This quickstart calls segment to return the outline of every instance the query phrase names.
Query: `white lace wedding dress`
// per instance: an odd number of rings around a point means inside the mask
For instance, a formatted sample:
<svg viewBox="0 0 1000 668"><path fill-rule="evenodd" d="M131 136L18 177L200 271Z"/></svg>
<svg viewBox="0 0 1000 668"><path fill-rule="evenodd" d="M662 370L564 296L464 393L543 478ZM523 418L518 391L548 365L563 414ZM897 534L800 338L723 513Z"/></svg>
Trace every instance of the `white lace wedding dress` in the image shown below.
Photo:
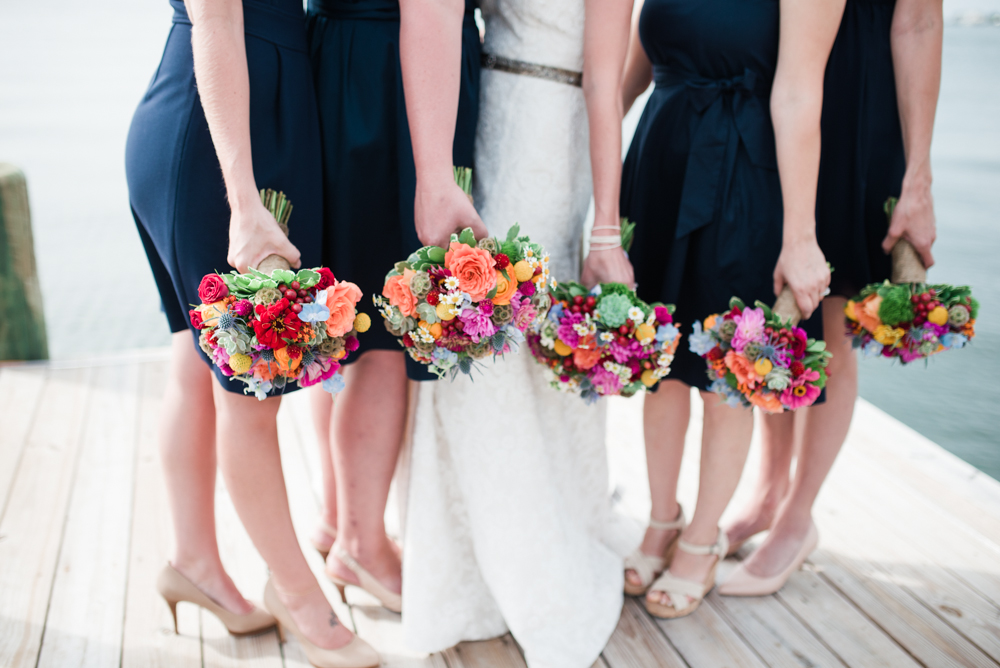
<svg viewBox="0 0 1000 668"><path fill-rule="evenodd" d="M589 407L578 397L553 390L526 348L495 363L487 360L482 374L420 385L415 421L406 509L403 574L403 624L406 644L416 649L436 652L462 641L492 638L510 630L523 649L530 668L590 668L616 626L623 601L622 556L639 543L638 527L611 512L608 489L604 401ZM581 88L519 74L483 69L474 176L474 200L492 235L502 237L514 222L550 252L553 275L564 280L579 278L581 238L591 192L587 116ZM583 59L584 0L496 0L484 4L485 53L580 72Z"/></svg>

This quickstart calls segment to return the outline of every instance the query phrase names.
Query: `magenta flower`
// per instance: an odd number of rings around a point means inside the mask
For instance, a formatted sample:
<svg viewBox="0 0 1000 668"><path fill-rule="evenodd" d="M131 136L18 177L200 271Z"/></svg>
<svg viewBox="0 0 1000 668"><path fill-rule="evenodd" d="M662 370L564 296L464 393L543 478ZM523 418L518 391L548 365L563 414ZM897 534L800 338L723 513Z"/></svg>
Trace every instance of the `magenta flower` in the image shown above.
<svg viewBox="0 0 1000 668"><path fill-rule="evenodd" d="M463 324L463 331L467 336L471 337L472 341L477 343L484 337L490 337L496 332L496 328L489 316L485 315L478 310L472 309L465 309L458 316Z"/></svg>
<svg viewBox="0 0 1000 668"><path fill-rule="evenodd" d="M621 390L622 386L621 380L618 375L611 372L600 365L596 365L590 375L590 379L600 394L607 395L615 395Z"/></svg>
<svg viewBox="0 0 1000 668"><path fill-rule="evenodd" d="M643 351L642 345L634 339L630 339L624 346L615 341L610 342L609 349L616 362L623 364L627 363L631 359L640 355Z"/></svg>
<svg viewBox="0 0 1000 668"><path fill-rule="evenodd" d="M478 309L481 314L488 317L492 316L494 309L494 305L491 299L485 299L479 303Z"/></svg>
<svg viewBox="0 0 1000 668"><path fill-rule="evenodd" d="M654 308L654 312L657 322L662 325L672 323L672 317L667 308L662 306L658 306Z"/></svg>
<svg viewBox="0 0 1000 668"><path fill-rule="evenodd" d="M815 370L807 368L801 375L793 380L792 384L781 393L780 400L787 410L794 410L812 405L821 393L821 388L813 384L820 379L820 374Z"/></svg>
<svg viewBox="0 0 1000 668"><path fill-rule="evenodd" d="M253 310L252 304L247 299L241 299L233 304L231 308L238 316L245 317L251 314Z"/></svg>
<svg viewBox="0 0 1000 668"><path fill-rule="evenodd" d="M340 364L329 358L318 358L304 369L302 374L299 380L299 384L304 387L308 387L322 382L333 376L340 368Z"/></svg>
<svg viewBox="0 0 1000 668"><path fill-rule="evenodd" d="M585 318L582 314L576 313L570 313L562 319L558 328L557 333L558 338L571 348L576 348L579 343L579 336L572 326L584 322Z"/></svg>
<svg viewBox="0 0 1000 668"><path fill-rule="evenodd" d="M736 331L731 342L732 347L738 352L741 353L748 342L760 342L764 335L765 321L763 310L759 308L747 308L740 315L736 315L733 320L737 325Z"/></svg>
<svg viewBox="0 0 1000 668"><path fill-rule="evenodd" d="M510 303L514 308L514 315L513 324L522 332L526 330L536 318L537 312L534 306L528 298L524 298L519 300L515 297Z"/></svg>

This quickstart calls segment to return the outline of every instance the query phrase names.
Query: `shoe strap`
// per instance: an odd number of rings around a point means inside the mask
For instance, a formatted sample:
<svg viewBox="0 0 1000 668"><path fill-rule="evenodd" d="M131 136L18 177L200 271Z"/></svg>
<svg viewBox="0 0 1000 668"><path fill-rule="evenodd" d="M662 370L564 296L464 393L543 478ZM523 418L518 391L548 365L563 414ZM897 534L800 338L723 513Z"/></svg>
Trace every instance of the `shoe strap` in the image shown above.
<svg viewBox="0 0 1000 668"><path fill-rule="evenodd" d="M679 511L677 516L673 521L663 522L656 520L651 516L649 520L648 526L656 530L683 530L686 526L686 518L684 514L683 507L679 507Z"/></svg>
<svg viewBox="0 0 1000 668"><path fill-rule="evenodd" d="M321 518L317 523L318 528L322 531L328 536L332 538L336 539L338 533L337 529L324 521Z"/></svg>
<svg viewBox="0 0 1000 668"><path fill-rule="evenodd" d="M638 548L624 559L624 566L625 570L632 570L639 576L642 586L646 587L653 581L657 574L663 571L666 565L666 560L661 556L648 555L644 553Z"/></svg>
<svg viewBox="0 0 1000 668"><path fill-rule="evenodd" d="M724 558L728 550L728 539L725 532L719 527L717 541L711 545L694 545L682 539L678 540L678 548L690 554L698 556L715 555L720 558Z"/></svg>
<svg viewBox="0 0 1000 668"><path fill-rule="evenodd" d="M670 597L670 605L678 612L690 604L683 598L686 596L697 601L704 597L705 589L705 583L676 577L666 570L650 587L650 591L667 593Z"/></svg>

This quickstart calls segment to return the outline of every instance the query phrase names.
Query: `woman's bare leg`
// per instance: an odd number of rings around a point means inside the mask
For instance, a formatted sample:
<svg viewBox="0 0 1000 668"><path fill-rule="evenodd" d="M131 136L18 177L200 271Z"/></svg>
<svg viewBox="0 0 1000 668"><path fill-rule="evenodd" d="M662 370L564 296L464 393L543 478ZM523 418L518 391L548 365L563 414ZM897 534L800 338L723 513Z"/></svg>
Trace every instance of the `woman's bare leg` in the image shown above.
<svg viewBox="0 0 1000 668"><path fill-rule="evenodd" d="M742 473L749 447L753 428L753 412L742 407L733 408L721 402L715 393L701 392L704 403L704 422L697 503L691 522L682 534L684 540L694 545L713 545L718 537L718 523L735 491ZM695 581L703 581L718 557L711 555L693 555L678 549L669 570L675 577ZM647 595L648 599L665 605L670 601L666 592L651 590Z"/></svg>
<svg viewBox="0 0 1000 668"><path fill-rule="evenodd" d="M318 443L323 491L320 521L332 528L337 529L337 487L332 454L331 431L334 403L332 395L318 387L309 390L312 416ZM331 535L320 525L313 530L312 543L329 551L336 537Z"/></svg>
<svg viewBox="0 0 1000 668"><path fill-rule="evenodd" d="M672 522L678 515L677 489L687 427L690 417L690 387L677 380L664 380L655 393L647 392L644 399L644 433L651 502L651 517L657 521ZM640 549L645 555L662 556L670 540L677 534L676 530L660 530L648 526ZM632 585L641 585L638 575L630 568L624 575Z"/></svg>
<svg viewBox="0 0 1000 668"><path fill-rule="evenodd" d="M843 308L846 301L838 296L823 300L824 333L828 348L833 354L828 367L830 378L826 388L826 400L824 404L808 408L804 412L805 425L803 440L790 490L776 517L771 531L760 547L745 562L747 570L757 576L768 577L778 574L794 559L806 537L812 518L811 513L814 502L844 442L853 414L858 384L857 358L844 331Z"/></svg>
<svg viewBox="0 0 1000 668"><path fill-rule="evenodd" d="M407 403L407 380L403 351L371 350L345 368L346 388L335 401L333 423L333 463L337 474L338 544L386 587L397 593L401 592L401 569L399 556L386 535L384 517L390 485L396 466L405 426ZM327 562L327 571L345 581L357 584L357 577L331 553Z"/></svg>
<svg viewBox="0 0 1000 668"><path fill-rule="evenodd" d="M170 564L222 606L236 614L248 614L254 607L244 599L224 569L218 551L215 521L215 494L216 472L215 411L212 387L214 380L209 368L196 352L191 334L186 330L172 335L169 371L162 406L159 449L174 526L175 548Z"/></svg>
<svg viewBox="0 0 1000 668"><path fill-rule="evenodd" d="M344 646L352 637L351 632L340 624L311 571L299 546L292 523L282 470L278 443L276 417L281 398L270 398L259 402L253 395L247 396L227 391L217 383L213 383L218 416L218 436L220 464L230 496L242 522L254 544L272 572L272 578L279 596L306 637L320 647L332 649Z"/></svg>

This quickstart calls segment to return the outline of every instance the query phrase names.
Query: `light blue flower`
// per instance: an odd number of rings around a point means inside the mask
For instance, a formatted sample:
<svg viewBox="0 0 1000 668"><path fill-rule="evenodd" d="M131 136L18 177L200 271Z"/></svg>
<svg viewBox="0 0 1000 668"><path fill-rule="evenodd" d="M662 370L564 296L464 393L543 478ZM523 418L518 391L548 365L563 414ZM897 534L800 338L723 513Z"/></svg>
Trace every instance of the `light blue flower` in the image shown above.
<svg viewBox="0 0 1000 668"><path fill-rule="evenodd" d="M555 303L551 308L548 314L548 318L554 322L558 323L563 316L565 309L561 303Z"/></svg>
<svg viewBox="0 0 1000 668"><path fill-rule="evenodd" d="M680 333L677 327L672 324L659 325L655 338L658 342L673 341Z"/></svg>
<svg viewBox="0 0 1000 668"><path fill-rule="evenodd" d="M299 314L299 319L305 322L325 322L330 316L330 311L326 304L327 296L326 290L318 292L313 302L302 305L302 310Z"/></svg>
<svg viewBox="0 0 1000 668"><path fill-rule="evenodd" d="M946 333L941 338L941 342L944 347L950 349L959 349L964 347L968 343L968 339L965 335L957 333Z"/></svg>
<svg viewBox="0 0 1000 668"><path fill-rule="evenodd" d="M434 361L436 366L442 369L447 369L457 363L458 359L457 353L441 347L437 347L432 354L432 358Z"/></svg>
<svg viewBox="0 0 1000 668"><path fill-rule="evenodd" d="M337 394L343 390L345 386L345 382L343 377L340 373L336 373L322 382L322 389L333 395Z"/></svg>
<svg viewBox="0 0 1000 668"><path fill-rule="evenodd" d="M602 293L602 288L600 284L596 284L590 291L590 294L596 297L601 295Z"/></svg>
<svg viewBox="0 0 1000 668"><path fill-rule="evenodd" d="M503 330L505 332L508 342L512 342L516 344L522 343L525 339L524 335L517 327L512 324L507 324Z"/></svg>
<svg viewBox="0 0 1000 668"><path fill-rule="evenodd" d="M862 347L862 352L865 357L877 357L881 355L884 347L883 345L874 340L871 340Z"/></svg>
<svg viewBox="0 0 1000 668"><path fill-rule="evenodd" d="M689 336L689 349L696 354L700 356L704 355L713 349L716 345L709 332L704 332L700 321L696 321L693 326L693 332Z"/></svg>
<svg viewBox="0 0 1000 668"><path fill-rule="evenodd" d="M262 401L267 398L267 395L271 390L273 386L270 380L261 380L259 381L254 378L249 378L247 381L247 390L254 393L257 399Z"/></svg>
<svg viewBox="0 0 1000 668"><path fill-rule="evenodd" d="M742 395L731 387L729 385L724 378L717 378L709 385L709 390L719 395L723 402L732 407L738 407L742 405L743 401Z"/></svg>

